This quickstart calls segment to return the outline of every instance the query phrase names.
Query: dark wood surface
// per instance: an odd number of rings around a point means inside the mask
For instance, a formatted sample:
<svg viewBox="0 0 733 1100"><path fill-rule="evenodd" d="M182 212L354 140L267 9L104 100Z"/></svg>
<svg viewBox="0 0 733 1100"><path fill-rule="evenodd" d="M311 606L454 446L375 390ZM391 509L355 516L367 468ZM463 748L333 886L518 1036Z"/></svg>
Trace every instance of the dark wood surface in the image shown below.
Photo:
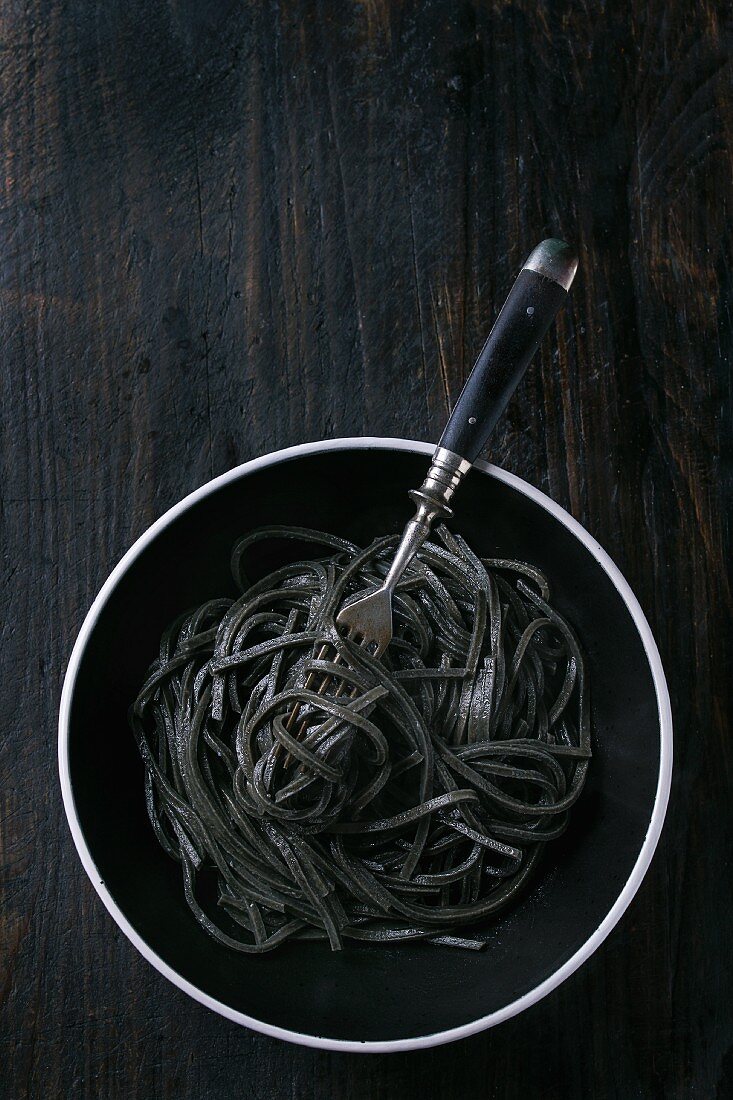
<svg viewBox="0 0 733 1100"><path fill-rule="evenodd" d="M0 1092L9 1097L323 1098L730 1097L733 1093L733 745L730 734L729 524L733 459L731 384L731 29L724 4L654 0L600 4L441 0L296 2L8 0L0 6L0 347L2 351L2 737L0 741ZM422 1053L367 1058L299 1049L238 1028L187 999L142 960L109 918L80 868L63 814L56 772L56 722L62 675L82 617L113 564L154 518L199 484L243 460L303 440L364 433L435 439L515 271L531 246L548 234L568 235L582 250L582 269L568 309L509 409L492 447L493 459L547 491L589 528L625 572L655 630L670 682L676 725L676 768L668 823L652 868L621 925L579 974L522 1016L468 1041Z"/></svg>

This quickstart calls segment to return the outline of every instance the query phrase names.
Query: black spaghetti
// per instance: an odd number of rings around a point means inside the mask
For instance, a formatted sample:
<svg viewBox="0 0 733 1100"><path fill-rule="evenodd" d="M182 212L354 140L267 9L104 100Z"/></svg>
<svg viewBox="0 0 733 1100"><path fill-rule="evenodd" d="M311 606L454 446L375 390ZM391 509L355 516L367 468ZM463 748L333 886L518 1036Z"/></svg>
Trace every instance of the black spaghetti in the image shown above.
<svg viewBox="0 0 733 1100"><path fill-rule="evenodd" d="M545 843L561 834L583 786L590 757L589 703L582 656L572 629L551 605L546 580L534 567L511 560L479 560L461 538L441 526L405 574L394 597L394 639L380 659L340 636L333 620L344 599L384 580L397 540L380 539L364 550L329 534L296 528L261 528L236 545L231 563L241 597L213 600L181 618L163 634L158 657L131 711L131 723L145 764L147 807L159 843L181 865L186 899L198 922L221 943L243 952L266 952L288 939L327 939L335 950L347 939L390 943L421 938L448 945L481 948L480 934L466 930L511 904L532 872ZM252 545L267 539L288 540L321 556L293 562L250 584L243 563Z"/></svg>

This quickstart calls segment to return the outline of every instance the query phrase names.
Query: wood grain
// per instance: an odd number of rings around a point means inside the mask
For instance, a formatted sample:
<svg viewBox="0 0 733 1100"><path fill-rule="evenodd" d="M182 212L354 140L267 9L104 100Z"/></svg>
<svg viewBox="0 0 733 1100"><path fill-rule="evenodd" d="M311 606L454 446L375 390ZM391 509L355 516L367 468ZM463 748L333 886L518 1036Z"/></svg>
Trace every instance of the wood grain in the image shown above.
<svg viewBox="0 0 733 1100"><path fill-rule="evenodd" d="M159 4L30 0L0 6L0 251L3 728L0 746L0 1057L5 1096L20 1097L495 1097L727 1097L733 1095L733 937L730 529L733 446L731 386L731 42L730 9L710 1L621 0L613 4L487 0L171 0ZM668 824L654 864L624 921L590 962L560 989L524 1015L469 1041L430 1052L368 1059L301 1050L234 1027L175 991L135 953L100 905L76 858L61 807L54 758L61 677L83 615L111 567L152 520L199 483L254 455L304 440L363 433L435 439L516 269L530 247L547 234L569 235L584 257L571 304L513 402L493 444L492 458L547 491L592 531L627 575L655 629L670 682L676 725L676 771Z"/></svg>

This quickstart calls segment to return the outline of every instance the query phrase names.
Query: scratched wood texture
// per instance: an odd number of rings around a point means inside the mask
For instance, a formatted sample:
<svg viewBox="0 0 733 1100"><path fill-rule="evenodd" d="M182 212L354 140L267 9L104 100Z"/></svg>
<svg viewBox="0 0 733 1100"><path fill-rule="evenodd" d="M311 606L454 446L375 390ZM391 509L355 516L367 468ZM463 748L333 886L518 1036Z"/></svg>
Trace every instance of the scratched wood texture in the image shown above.
<svg viewBox="0 0 733 1100"><path fill-rule="evenodd" d="M21 1097L325 1098L726 1097L733 1096L733 745L728 724L731 645L729 571L733 433L731 391L731 26L727 4L654 0L592 4L527 0L304 0L6 1L0 5L0 271L3 733L0 742L0 1094ZM469 1041L423 1053L369 1058L304 1050L237 1028L180 994L140 958L108 917L82 872L63 816L56 772L56 722L62 674L83 615L111 567L154 518L201 482L252 456L304 440L364 433L435 439L516 268L532 245L547 234L567 234L582 250L582 270L568 308L511 406L492 447L493 459L547 491L591 530L624 570L656 632L670 681L676 724L676 771L668 825L651 871L621 925L582 971L526 1014Z"/></svg>

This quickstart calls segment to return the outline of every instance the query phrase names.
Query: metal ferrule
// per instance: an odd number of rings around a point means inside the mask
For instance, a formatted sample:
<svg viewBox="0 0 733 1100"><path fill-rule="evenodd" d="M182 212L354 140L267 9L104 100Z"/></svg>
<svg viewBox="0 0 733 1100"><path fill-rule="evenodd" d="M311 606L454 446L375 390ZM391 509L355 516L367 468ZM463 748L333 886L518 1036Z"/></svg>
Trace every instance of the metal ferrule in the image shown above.
<svg viewBox="0 0 733 1100"><path fill-rule="evenodd" d="M455 492L465 475L471 467L470 463L456 454L444 448L437 448L433 456L432 463L427 475L420 489L412 491L410 495L414 498L419 497L433 502L446 514L451 514L449 506Z"/></svg>

